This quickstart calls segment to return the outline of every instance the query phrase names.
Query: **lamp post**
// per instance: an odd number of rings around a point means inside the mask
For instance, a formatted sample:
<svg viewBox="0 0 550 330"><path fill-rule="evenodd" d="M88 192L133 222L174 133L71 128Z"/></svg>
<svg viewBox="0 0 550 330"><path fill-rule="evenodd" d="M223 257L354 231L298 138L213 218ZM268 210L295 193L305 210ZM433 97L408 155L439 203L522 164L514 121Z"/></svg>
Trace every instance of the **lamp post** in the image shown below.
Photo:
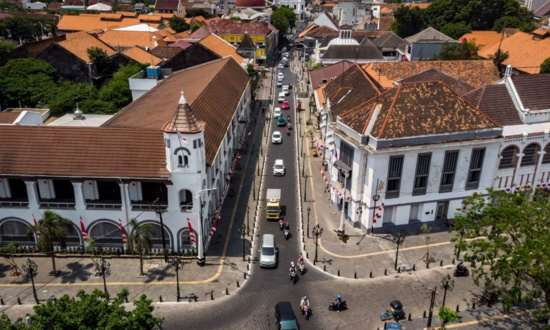
<svg viewBox="0 0 550 330"><path fill-rule="evenodd" d="M249 226L249 207L247 204L247 222L246 226L247 230L247 233L248 235L250 231Z"/></svg>
<svg viewBox="0 0 550 330"><path fill-rule="evenodd" d="M446 275L442 278L440 286L444 290L444 294L443 299L442 306L445 306L446 296L448 290L451 291L453 290L454 286L454 281L448 273L447 275Z"/></svg>
<svg viewBox="0 0 550 330"><path fill-rule="evenodd" d="M371 198L373 198L374 204L373 214L371 228L371 235L374 234L374 225L376 222L376 205L379 199L380 199L380 195L376 194Z"/></svg>
<svg viewBox="0 0 550 330"><path fill-rule="evenodd" d="M310 224L310 215L311 209L308 205L307 212L308 212L307 223L307 238L309 238Z"/></svg>
<svg viewBox="0 0 550 330"><path fill-rule="evenodd" d="M195 198L199 200L199 225L198 229L199 235L197 245L198 245L197 254L197 265L203 266L205 262L204 251L203 222L202 218L203 208L204 205L202 201L202 193L208 191L216 190L218 188L208 188L210 189L205 189L195 192Z"/></svg>
<svg viewBox="0 0 550 330"><path fill-rule="evenodd" d="M26 260L28 261L24 264L22 266L23 271L30 277L32 285L34 298L35 298L36 304L39 304L39 300L36 291L34 280L34 275L36 274L37 270L37 264L33 261L29 259Z"/></svg>
<svg viewBox="0 0 550 330"><path fill-rule="evenodd" d="M318 254L318 240L320 236L321 236L323 232L323 228L318 224L312 229L312 234L315 238L315 244L316 248L315 251L315 255L314 262L317 262Z"/></svg>
<svg viewBox="0 0 550 330"><path fill-rule="evenodd" d="M110 263L109 263L102 257L100 257L99 264L99 270L102 275L104 287L104 291L107 295L108 293L106 283L106 276L110 274Z"/></svg>
<svg viewBox="0 0 550 330"><path fill-rule="evenodd" d="M168 262L168 257L166 247L165 237L163 221L162 214L166 210L160 206L160 196L157 200L157 205L155 209L155 213L157 213L159 217L159 219L161 226L161 230L163 249L164 258L165 262Z"/></svg>
<svg viewBox="0 0 550 330"><path fill-rule="evenodd" d="M183 269L184 264L181 259L180 257L176 257L171 260L171 267L175 269L176 275L177 295L177 302L179 302L180 298L179 278L179 270L182 269Z"/></svg>
<svg viewBox="0 0 550 330"><path fill-rule="evenodd" d="M246 229L246 225L244 224L243 223L240 229L238 229L238 231L242 237L243 249L242 251L243 253L242 258L243 256L243 261L245 261L245 247Z"/></svg>
<svg viewBox="0 0 550 330"><path fill-rule="evenodd" d="M398 258L399 249L400 245L402 245L405 239L405 235L404 237L401 232L397 232L397 233L393 235L393 240L396 244L397 245L395 261L394 268L394 270L397 270Z"/></svg>
<svg viewBox="0 0 550 330"><path fill-rule="evenodd" d="M429 309L429 313L428 317L427 326L429 329L431 326L431 325L433 314L433 309L435 302L435 297L437 293L436 288L431 289L430 287L431 295L431 299Z"/></svg>
<svg viewBox="0 0 550 330"><path fill-rule="evenodd" d="M344 171L344 177L345 175L344 184L344 191L342 201L342 206L340 224L339 228L337 232L338 236L341 237L345 236L345 216L344 212L345 212L346 195L346 191L347 181L349 176L349 172L348 171Z"/></svg>
<svg viewBox="0 0 550 330"><path fill-rule="evenodd" d="M306 173L305 178L304 193L304 202L308 201L307 200L307 186L308 176Z"/></svg>

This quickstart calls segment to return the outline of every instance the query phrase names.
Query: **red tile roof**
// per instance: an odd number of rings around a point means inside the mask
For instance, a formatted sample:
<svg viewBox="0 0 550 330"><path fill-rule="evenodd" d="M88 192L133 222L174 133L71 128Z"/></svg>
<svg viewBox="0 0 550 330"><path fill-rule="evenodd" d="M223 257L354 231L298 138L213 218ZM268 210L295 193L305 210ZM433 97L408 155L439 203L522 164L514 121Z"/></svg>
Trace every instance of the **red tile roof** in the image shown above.
<svg viewBox="0 0 550 330"><path fill-rule="evenodd" d="M244 35L245 31L250 35L269 35L273 30L278 31L270 24L258 23L254 22L246 23L239 20L224 20L211 21L206 27L208 28L209 32L217 34L225 34ZM193 35L190 37L194 37Z"/></svg>
<svg viewBox="0 0 550 330"><path fill-rule="evenodd" d="M154 88L122 110L103 126L109 127L132 128L140 128L160 131L166 123L173 119L180 97L180 92L184 91L186 99L197 119L206 123L205 130L205 139L207 163L212 164L227 129L249 80L247 72L232 58L228 57L180 71L167 78Z"/></svg>
<svg viewBox="0 0 550 330"><path fill-rule="evenodd" d="M501 84L499 85L488 85L472 91L464 95L464 98L471 103L501 126L510 125L520 125L522 123L517 110L507 90L506 85Z"/></svg>
<svg viewBox="0 0 550 330"><path fill-rule="evenodd" d="M264 1L266 0L236 0L236 6L239 7L265 7L266 2Z"/></svg>
<svg viewBox="0 0 550 330"><path fill-rule="evenodd" d="M92 127L15 126L14 126L0 126L0 140L10 142L0 144L0 174L7 175L23 175L77 177L150 178L166 178L170 176L166 168L163 135L161 131L130 129L115 129Z"/></svg>
<svg viewBox="0 0 550 330"><path fill-rule="evenodd" d="M155 7L153 7L157 10L177 10L179 0L156 0Z"/></svg>
<svg viewBox="0 0 550 330"><path fill-rule="evenodd" d="M0 112L0 124L11 124L17 119L20 114L19 112Z"/></svg>

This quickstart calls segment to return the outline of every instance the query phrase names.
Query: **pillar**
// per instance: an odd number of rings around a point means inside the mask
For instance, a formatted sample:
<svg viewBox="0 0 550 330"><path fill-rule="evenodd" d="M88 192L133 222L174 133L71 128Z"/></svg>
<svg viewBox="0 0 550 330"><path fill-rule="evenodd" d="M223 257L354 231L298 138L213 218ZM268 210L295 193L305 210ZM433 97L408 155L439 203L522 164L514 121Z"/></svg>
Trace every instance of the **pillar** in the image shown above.
<svg viewBox="0 0 550 330"><path fill-rule="evenodd" d="M517 160L514 171L512 179L512 183L511 186L513 187L519 183L517 181L516 183L517 174L519 170L523 156L525 155L521 152L516 154Z"/></svg>
<svg viewBox="0 0 550 330"><path fill-rule="evenodd" d="M83 182L72 182L75 196L75 208L80 211L85 210L86 206L85 201L83 194L83 190L82 188Z"/></svg>
<svg viewBox="0 0 550 330"><path fill-rule="evenodd" d="M30 209L37 208L39 207L38 202L36 185L36 181L25 181L25 183L27 191L29 206Z"/></svg>
<svg viewBox="0 0 550 330"><path fill-rule="evenodd" d="M536 164L534 176L532 182L532 186L534 190L536 188L537 180L541 180L539 178L540 169L544 155L547 153L544 151L539 151L538 154L537 162Z"/></svg>

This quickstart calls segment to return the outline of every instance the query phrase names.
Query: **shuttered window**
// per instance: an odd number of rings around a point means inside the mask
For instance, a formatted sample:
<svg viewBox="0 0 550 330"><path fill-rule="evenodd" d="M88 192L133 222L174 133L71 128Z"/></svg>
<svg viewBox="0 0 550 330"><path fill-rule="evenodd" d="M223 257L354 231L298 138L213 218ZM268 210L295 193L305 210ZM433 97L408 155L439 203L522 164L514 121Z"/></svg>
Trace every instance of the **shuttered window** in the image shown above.
<svg viewBox="0 0 550 330"><path fill-rule="evenodd" d="M413 191L413 195L422 195L426 194L426 192L428 181L429 170L431 159L431 153L426 153L424 154L419 154L417 160L416 172Z"/></svg>
<svg viewBox="0 0 550 330"><path fill-rule="evenodd" d="M459 153L458 149L454 151L446 151L445 156L442 174L440 188L440 193L451 192L453 188L454 181Z"/></svg>
<svg viewBox="0 0 550 330"><path fill-rule="evenodd" d="M524 155L522 159L520 167L521 166L530 166L535 165L537 159L538 145L536 144L532 144L525 147L523 151Z"/></svg>
<svg viewBox="0 0 550 330"><path fill-rule="evenodd" d="M472 150L472 154L471 157L469 170L466 185L466 189L478 189L479 185L484 157L485 152L485 148L477 148Z"/></svg>
<svg viewBox="0 0 550 330"><path fill-rule="evenodd" d="M508 147L502 151L501 155L501 159L499 165L499 169L512 168L516 167L517 157L517 151L516 147L512 146Z"/></svg>
<svg viewBox="0 0 550 330"><path fill-rule="evenodd" d="M404 156L400 155L401 156L391 156L389 160L388 176L387 185L386 198L395 198L399 197L402 171Z"/></svg>

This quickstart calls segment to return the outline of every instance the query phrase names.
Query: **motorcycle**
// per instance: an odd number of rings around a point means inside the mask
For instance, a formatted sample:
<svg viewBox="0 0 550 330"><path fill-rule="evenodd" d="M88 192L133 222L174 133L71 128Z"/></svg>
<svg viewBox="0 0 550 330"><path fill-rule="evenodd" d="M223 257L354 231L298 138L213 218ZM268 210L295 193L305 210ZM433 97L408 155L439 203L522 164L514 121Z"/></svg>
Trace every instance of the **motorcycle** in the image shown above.
<svg viewBox="0 0 550 330"><path fill-rule="evenodd" d="M457 266L454 272L454 276L456 277L469 276L469 271L467 267L463 265L463 262L460 262Z"/></svg>
<svg viewBox="0 0 550 330"><path fill-rule="evenodd" d="M287 228L285 228L284 231L285 240L287 240L289 235L289 229Z"/></svg>
<svg viewBox="0 0 550 330"><path fill-rule="evenodd" d="M331 311L337 311L346 310L347 308L347 302L342 300L338 305L335 301L331 302L331 303L328 308Z"/></svg>
<svg viewBox="0 0 550 330"><path fill-rule="evenodd" d="M302 275L304 274L305 266L303 263L299 263L299 265L300 271Z"/></svg>
<svg viewBox="0 0 550 330"><path fill-rule="evenodd" d="M290 280L294 282L292 283L295 284L297 280L297 275L296 271L291 271L290 274Z"/></svg>
<svg viewBox="0 0 550 330"><path fill-rule="evenodd" d="M381 321L385 321L390 319L394 319L397 321L401 320L406 318L402 303L401 302L396 300L397 301L392 301L390 304L391 309L384 312L380 314L380 317Z"/></svg>
<svg viewBox="0 0 550 330"><path fill-rule="evenodd" d="M309 306L305 305L306 306L302 306L301 311L302 315L305 315L306 320L308 320L311 313L311 310Z"/></svg>
<svg viewBox="0 0 550 330"><path fill-rule="evenodd" d="M287 131L287 136L290 136L290 131L287 127L286 133Z"/></svg>

